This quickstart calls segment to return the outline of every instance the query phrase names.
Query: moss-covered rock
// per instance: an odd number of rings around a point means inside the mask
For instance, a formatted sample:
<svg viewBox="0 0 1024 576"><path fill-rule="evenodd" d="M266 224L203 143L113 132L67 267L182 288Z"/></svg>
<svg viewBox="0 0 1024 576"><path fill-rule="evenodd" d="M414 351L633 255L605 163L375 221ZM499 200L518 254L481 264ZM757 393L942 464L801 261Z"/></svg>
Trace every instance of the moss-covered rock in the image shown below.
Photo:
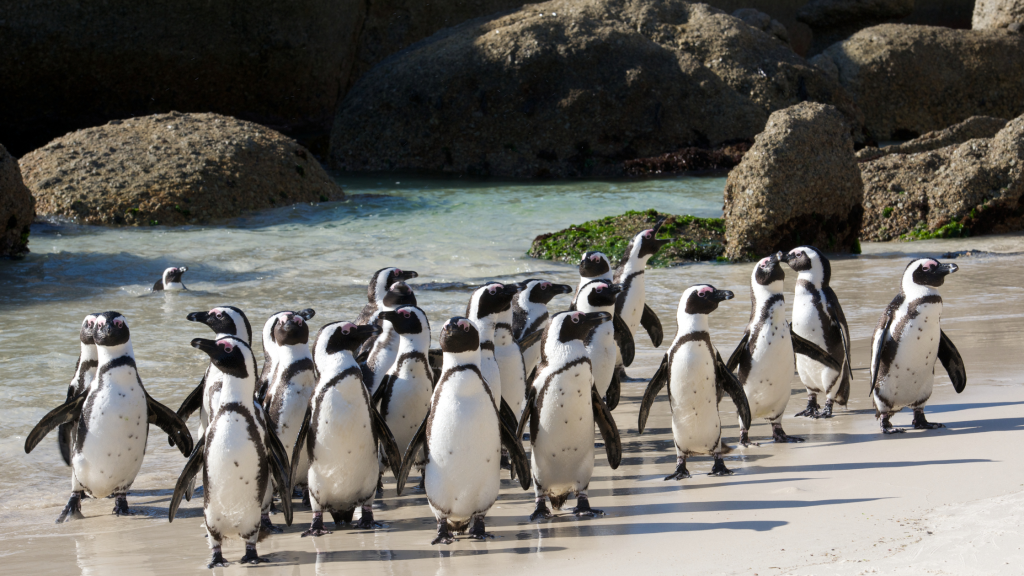
<svg viewBox="0 0 1024 576"><path fill-rule="evenodd" d="M658 233L662 236L675 237L675 241L662 248L648 263L654 267L666 267L688 262L718 260L724 253L725 224L721 218L701 218L688 215L673 215L660 213L653 209L642 211L630 211L618 216L612 216L575 225L556 232L537 236L527 254L536 258L554 260L575 264L586 251L595 250L605 253L615 266L633 235L652 226L661 217L667 218Z"/></svg>

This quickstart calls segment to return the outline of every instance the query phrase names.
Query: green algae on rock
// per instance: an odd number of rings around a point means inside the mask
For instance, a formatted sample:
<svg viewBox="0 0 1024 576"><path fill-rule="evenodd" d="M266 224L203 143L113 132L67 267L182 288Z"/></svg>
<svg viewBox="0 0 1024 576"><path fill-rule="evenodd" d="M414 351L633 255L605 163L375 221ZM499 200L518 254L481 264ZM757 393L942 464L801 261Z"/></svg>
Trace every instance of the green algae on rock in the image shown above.
<svg viewBox="0 0 1024 576"><path fill-rule="evenodd" d="M585 251L594 250L604 252L612 261L613 265L617 264L630 240L635 234L654 225L660 217L667 218L659 231L659 235L673 237L677 239L663 248L648 262L651 267L667 267L688 262L717 260L724 254L725 224L721 218L703 218L687 215L670 215L649 209L644 211L629 211L622 215L606 217L571 226L563 230L537 236L527 254L532 257L576 264Z"/></svg>

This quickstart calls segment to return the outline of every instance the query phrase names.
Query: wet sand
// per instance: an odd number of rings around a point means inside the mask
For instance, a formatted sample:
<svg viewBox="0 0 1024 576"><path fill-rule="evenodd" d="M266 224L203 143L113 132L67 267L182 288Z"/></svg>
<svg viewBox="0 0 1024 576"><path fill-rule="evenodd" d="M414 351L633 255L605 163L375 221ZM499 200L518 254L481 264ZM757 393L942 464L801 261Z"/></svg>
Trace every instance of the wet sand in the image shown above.
<svg viewBox="0 0 1024 576"><path fill-rule="evenodd" d="M942 291L946 304L942 325L964 356L968 374L967 390L958 396L939 366L928 417L948 428L882 437L868 398L866 369L870 334L881 310L896 292L894 279L910 259L897 252L939 254L954 247L1020 251L1021 236L964 241L865 246L865 257L834 261L834 285L850 315L855 373L851 404L828 421L786 417L786 432L807 438L805 444L773 445L767 423L755 423L751 437L762 446L736 449L725 458L733 477L708 477L711 458L690 459L691 480L664 482L675 466L666 394L656 404L644 436L636 436L637 405L647 382L626 383L622 402L614 414L623 436L624 459L618 470L610 470L600 450L590 493L592 505L608 514L596 519L576 519L565 509L548 522L528 523L534 497L504 478L501 497L487 518L495 539L482 544L461 539L451 546L430 546L435 524L422 493L413 488L397 499L390 476L375 516L389 528L366 533L344 528L322 538L300 538L312 515L299 505L292 528L261 543L260 552L272 561L257 568L230 566L217 574L329 574L359 570L361 574L591 573L700 574L1018 574L1023 559L1020 516L1024 509L1024 460L1018 454L1024 436L1021 321L1024 311L1024 256L957 259L962 271L950 277ZM158 430L152 427L147 462L128 500L140 515L119 519L109 514L113 501L88 499L82 504L86 520L59 526L53 524L68 491L65 484L26 488L49 495L40 507L5 512L0 522L0 560L5 574L165 574L202 573L209 554L201 524L201 498L183 505L173 525L167 522L166 509L175 475L184 461L174 458ZM712 315L712 339L725 355L733 350L749 310L743 290L735 302ZM664 301L657 308L665 324L666 344L656 351L643 335L631 374L649 378L674 333L674 302ZM707 275L734 291L746 283L749 266L706 266ZM734 446L738 432L733 408L727 399L722 404L725 441ZM696 267L652 273L652 281L668 286L682 274L689 286ZM787 416L800 410L806 399L795 377ZM244 553L240 541L228 541L224 556L234 562ZM912 415L906 411L893 418L896 426L908 427ZM787 273L787 298L795 276Z"/></svg>

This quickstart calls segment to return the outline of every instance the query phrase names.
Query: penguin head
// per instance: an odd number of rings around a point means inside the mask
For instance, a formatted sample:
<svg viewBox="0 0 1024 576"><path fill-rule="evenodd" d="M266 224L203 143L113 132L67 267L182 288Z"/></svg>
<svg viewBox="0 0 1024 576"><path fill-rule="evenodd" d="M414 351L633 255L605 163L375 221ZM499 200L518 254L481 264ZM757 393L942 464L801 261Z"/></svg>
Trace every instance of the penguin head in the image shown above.
<svg viewBox="0 0 1024 576"><path fill-rule="evenodd" d="M518 290L516 285L491 282L477 289L473 294L467 308L466 317L478 321L511 309L511 302Z"/></svg>
<svg viewBox="0 0 1024 576"><path fill-rule="evenodd" d="M568 344L574 341L587 342L595 329L601 324L612 320L612 315L606 312L590 312L568 311L556 314L552 319L549 328L548 340L554 335L558 343Z"/></svg>
<svg viewBox="0 0 1024 576"><path fill-rule="evenodd" d="M96 324L96 315L90 314L83 319L80 332L80 340L83 345L95 345L94 336L94 331Z"/></svg>
<svg viewBox="0 0 1024 576"><path fill-rule="evenodd" d="M213 365L226 374L242 379L250 377L248 366L255 366L252 352L248 344L242 339L232 336L223 336L215 340L198 338L191 340L191 346L205 352L210 358Z"/></svg>
<svg viewBox="0 0 1024 576"><path fill-rule="evenodd" d="M921 259L911 262L906 268L903 279L904 288L908 286L908 282L917 285L932 287L940 287L944 284L944 280L946 276L959 270L957 264L944 264L934 259Z"/></svg>
<svg viewBox="0 0 1024 576"><path fill-rule="evenodd" d="M403 281L418 277L416 271L404 270L394 267L388 267L376 271L371 278L368 288L368 301L380 304L384 298L391 286L397 282Z"/></svg>
<svg viewBox="0 0 1024 576"><path fill-rule="evenodd" d="M752 284L767 287L779 282L776 292L782 290L781 284L784 280L785 274L780 261L781 252L780 252L761 259L756 265L752 274Z"/></svg>
<svg viewBox="0 0 1024 576"><path fill-rule="evenodd" d="M609 273L611 269L610 261L606 255L597 251L588 251L582 256L579 266L579 273L582 278L593 278L603 276Z"/></svg>
<svg viewBox="0 0 1024 576"><path fill-rule="evenodd" d="M466 318L457 316L449 319L441 328L440 345L442 352L448 354L458 354L470 352L479 352L480 336L474 322Z"/></svg>
<svg viewBox="0 0 1024 576"><path fill-rule="evenodd" d="M382 310L392 310L402 306L408 305L415 306L417 303L413 290L403 281L398 281L390 285L381 303Z"/></svg>
<svg viewBox="0 0 1024 576"><path fill-rule="evenodd" d="M353 353L368 339L375 336L381 332L381 328L373 324L358 325L345 321L329 323L322 327L317 334L314 348L316 352L330 355L343 351L347 351Z"/></svg>
<svg viewBox="0 0 1024 576"><path fill-rule="evenodd" d="M627 247L625 256L623 260L631 258L641 259L645 262L650 257L654 255L665 245L671 243L674 239L670 238L664 239L657 239L656 236L664 222L665 218L661 216L656 223L654 228L645 230L634 236Z"/></svg>
<svg viewBox="0 0 1024 576"><path fill-rule="evenodd" d="M251 326L245 314L239 308L231 306L218 306L207 312L194 312L187 315L186 320L205 324L218 334L232 335L251 343L252 337L252 331Z"/></svg>
<svg viewBox="0 0 1024 576"><path fill-rule="evenodd" d="M799 273L806 273L817 287L827 286L830 280L831 273L830 262L818 249L812 246L801 246L779 256L780 262L786 262L790 268Z"/></svg>
<svg viewBox="0 0 1024 576"><path fill-rule="evenodd" d="M187 271L187 267L181 266L183 267L171 267L166 269L163 273L162 279L164 286L166 286L171 283L181 283L183 273Z"/></svg>
<svg viewBox="0 0 1024 576"><path fill-rule="evenodd" d="M687 314L694 315L701 314L706 315L716 310L720 302L731 299L735 296L733 292L726 290L718 290L713 286L706 284L701 284L692 286L683 292L680 302L680 308Z"/></svg>
<svg viewBox="0 0 1024 576"><path fill-rule="evenodd" d="M605 280L593 280L584 285L581 289L576 302L586 302L591 308L601 308L615 305L616 299L616 295L622 291L622 286Z"/></svg>
<svg viewBox="0 0 1024 576"><path fill-rule="evenodd" d="M556 295L565 294L572 292L572 287L564 284L554 284L547 281L536 279L529 279L518 283L518 287L525 300L530 303L547 305Z"/></svg>
<svg viewBox="0 0 1024 576"><path fill-rule="evenodd" d="M283 346L308 343L309 329L307 322L307 316L311 317L311 308L298 313L290 311L279 312L271 318L270 337L275 344Z"/></svg>
<svg viewBox="0 0 1024 576"><path fill-rule="evenodd" d="M130 341L130 331L127 324L126 318L118 312L112 311L95 314L95 323L93 331L93 339L96 345L109 347L122 345Z"/></svg>
<svg viewBox="0 0 1024 576"><path fill-rule="evenodd" d="M383 320L388 321L392 324L396 332L401 335L429 334L429 323L425 313L420 308L410 305L398 307L394 310L381 312L380 316Z"/></svg>

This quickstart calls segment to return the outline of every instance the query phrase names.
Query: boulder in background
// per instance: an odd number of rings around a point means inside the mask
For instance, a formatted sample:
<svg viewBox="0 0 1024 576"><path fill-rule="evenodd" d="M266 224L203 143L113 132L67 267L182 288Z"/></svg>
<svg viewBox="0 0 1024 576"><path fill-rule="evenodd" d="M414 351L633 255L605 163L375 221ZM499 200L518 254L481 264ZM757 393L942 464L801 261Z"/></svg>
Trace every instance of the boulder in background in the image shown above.
<svg viewBox="0 0 1024 576"><path fill-rule="evenodd" d="M19 258L29 251L27 246L30 227L35 215L34 200L29 190L24 184L18 163L7 151L4 146L0 144L0 257Z"/></svg>

